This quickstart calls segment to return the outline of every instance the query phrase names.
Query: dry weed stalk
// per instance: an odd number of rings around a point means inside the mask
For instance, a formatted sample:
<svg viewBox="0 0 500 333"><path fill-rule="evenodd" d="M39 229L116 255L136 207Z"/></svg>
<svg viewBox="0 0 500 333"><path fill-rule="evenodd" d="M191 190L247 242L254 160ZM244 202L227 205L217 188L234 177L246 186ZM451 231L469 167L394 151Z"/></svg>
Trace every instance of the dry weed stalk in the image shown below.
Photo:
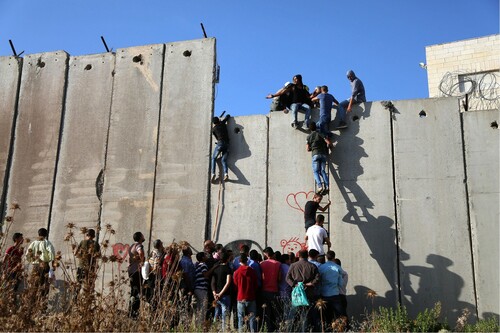
<svg viewBox="0 0 500 333"><path fill-rule="evenodd" d="M83 332L112 331L134 332L141 331L198 331L202 329L193 327L189 296L181 293L182 275L179 270L179 244L173 243L167 247L170 263L162 288L159 280L155 289L159 291L153 295L149 302L142 296L138 318L133 319L128 317L127 309L128 303L128 279L124 270L118 268L124 259L110 253L110 237L116 233L109 223L104 229L101 246L101 255L91 258L97 262L97 268L91 271L81 284L77 281L76 272L77 261L74 255L64 259L59 251L53 263L54 269L59 270L61 278L58 282L57 288L51 284L49 297L44 296L43 291L37 285L32 265L26 264L22 273L22 283L24 287L21 291L14 292L11 278L6 274L0 274L0 325L3 331L79 331ZM15 220L15 211L20 209L18 204L11 206L11 213L6 219L3 227L4 233L0 234L0 251L4 253L10 229ZM85 233L88 228L79 228L73 223L67 223L67 235L64 240L72 254L78 243L75 230ZM112 279L106 283L107 272L111 272ZM39 255L31 253L32 258ZM97 225L96 230L102 230ZM31 240L26 239L27 244Z"/></svg>

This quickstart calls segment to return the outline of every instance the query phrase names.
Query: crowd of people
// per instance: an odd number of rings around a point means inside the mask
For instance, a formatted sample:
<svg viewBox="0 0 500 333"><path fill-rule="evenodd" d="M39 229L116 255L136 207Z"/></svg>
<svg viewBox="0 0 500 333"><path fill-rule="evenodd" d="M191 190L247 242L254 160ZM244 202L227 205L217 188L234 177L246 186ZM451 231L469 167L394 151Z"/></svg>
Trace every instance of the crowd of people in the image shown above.
<svg viewBox="0 0 500 333"><path fill-rule="evenodd" d="M236 254L222 245L209 240L205 241L203 252L197 253L194 260L191 246L187 243L181 246L178 253L170 248L165 248L161 240L154 241L150 255L146 256L143 245L144 237L139 231L133 235L135 243L129 247L129 260L128 273L130 278L131 298L129 313L131 317L137 316L141 299L150 302L155 299L154 295L161 292L163 281L174 275L173 271L181 273L180 291L184 296L194 298L189 303L194 305L192 314L201 321L208 320L219 322L223 331L228 328L232 312L235 319L234 326L241 330L257 331L264 328L268 331L303 329L321 330L321 319L329 328L334 320L341 317L347 318L346 297L347 274L341 267L322 226L324 216L318 215L316 224L307 230L308 250L303 249L297 253L281 253L267 246L261 253L255 249L250 250L248 245L242 244ZM293 306L292 291L300 281L304 284L309 305L305 306ZM328 244L328 251L323 251L323 243ZM141 269L147 262L148 270Z"/></svg>
<svg viewBox="0 0 500 333"><path fill-rule="evenodd" d="M239 253L235 253L221 244L215 244L211 239L204 242L203 251L196 253L194 261L192 247L187 243L181 243L179 247L165 246L161 240L154 240L150 254L144 248L145 237L140 231L133 234L134 243L128 247L128 273L130 288L129 315L132 319L139 315L141 302L147 302L154 311L163 296L162 289L173 281L177 281L178 293L189 299L188 306L183 309L202 322L208 320L220 324L221 330L228 328L232 313L235 319L234 326L241 330L259 331L298 330L311 330L318 331L340 318L347 323L346 285L348 276L331 247L330 237L323 227L324 215L316 215L316 210L326 210L320 204L322 196L317 194L306 205L304 220L306 228L306 247L297 253L281 253L268 246L260 252L243 243L239 248ZM12 283L13 292L17 290L22 279L26 261L31 267L31 282L45 299L49 291L49 281L59 259L49 239L47 229L38 229L38 239L30 243L25 253L22 248L23 234L13 233L13 244L6 250L3 267L3 272ZM93 293L101 254L94 229L84 229L84 239L74 246L74 254L78 260L76 275L79 286L75 294L75 300L82 289ZM307 304L294 304L294 290L299 285L304 288Z"/></svg>

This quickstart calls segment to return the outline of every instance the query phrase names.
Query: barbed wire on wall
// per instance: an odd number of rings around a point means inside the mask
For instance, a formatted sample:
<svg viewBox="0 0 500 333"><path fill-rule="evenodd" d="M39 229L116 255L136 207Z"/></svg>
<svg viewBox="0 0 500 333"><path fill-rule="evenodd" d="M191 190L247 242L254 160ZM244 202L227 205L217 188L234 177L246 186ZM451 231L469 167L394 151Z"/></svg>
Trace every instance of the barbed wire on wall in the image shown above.
<svg viewBox="0 0 500 333"><path fill-rule="evenodd" d="M455 71L444 74L438 87L442 97L443 96L463 98L468 95L469 110L483 110L498 109L500 106L500 76L498 71L494 72L493 71L473 74L462 71Z"/></svg>

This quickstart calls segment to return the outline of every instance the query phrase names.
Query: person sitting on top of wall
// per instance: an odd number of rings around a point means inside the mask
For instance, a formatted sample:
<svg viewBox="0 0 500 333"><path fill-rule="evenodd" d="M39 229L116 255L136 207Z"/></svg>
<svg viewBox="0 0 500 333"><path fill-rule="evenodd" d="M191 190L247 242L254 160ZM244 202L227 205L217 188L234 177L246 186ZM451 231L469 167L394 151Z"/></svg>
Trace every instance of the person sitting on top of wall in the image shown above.
<svg viewBox="0 0 500 333"><path fill-rule="evenodd" d="M307 86L302 83L302 75L298 74L293 77L293 84L291 84L286 88L282 89L275 94L270 94L265 97L269 99L291 92L291 102L290 109L292 112L293 122L292 120L291 126L298 130L301 126L298 121L298 111L302 109L305 113L305 119L304 123L307 129L309 125L309 121L311 110L311 106L312 104Z"/></svg>

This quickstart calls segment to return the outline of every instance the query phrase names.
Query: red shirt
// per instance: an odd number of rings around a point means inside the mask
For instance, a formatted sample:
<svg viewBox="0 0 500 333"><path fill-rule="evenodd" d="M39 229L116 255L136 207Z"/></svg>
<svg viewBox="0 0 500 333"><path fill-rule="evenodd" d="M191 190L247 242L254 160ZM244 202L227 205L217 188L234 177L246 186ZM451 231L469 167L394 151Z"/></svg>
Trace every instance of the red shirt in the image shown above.
<svg viewBox="0 0 500 333"><path fill-rule="evenodd" d="M268 292L279 292L278 281L278 277L280 273L280 269L281 263L273 259L268 259L262 262L261 261L262 279L262 290Z"/></svg>
<svg viewBox="0 0 500 333"><path fill-rule="evenodd" d="M14 246L9 247L6 252L4 264L9 273L16 271L21 269L22 268L18 265L21 263L22 259L23 252L21 248L18 246L14 245Z"/></svg>
<svg viewBox="0 0 500 333"><path fill-rule="evenodd" d="M241 265L235 272L233 275L234 286L235 285L237 289L237 301L252 301L256 299L256 294L258 286L258 281L256 272L249 266Z"/></svg>

